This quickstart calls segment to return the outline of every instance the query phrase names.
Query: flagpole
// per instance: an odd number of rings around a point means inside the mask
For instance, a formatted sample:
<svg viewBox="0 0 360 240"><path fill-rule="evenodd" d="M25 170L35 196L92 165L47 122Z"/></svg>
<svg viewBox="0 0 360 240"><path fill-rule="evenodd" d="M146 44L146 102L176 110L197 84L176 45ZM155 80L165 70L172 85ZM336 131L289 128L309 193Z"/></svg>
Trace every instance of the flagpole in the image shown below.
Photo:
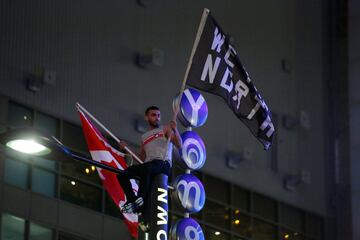
<svg viewBox="0 0 360 240"><path fill-rule="evenodd" d="M185 73L180 90L180 92L178 102L175 102L175 107L173 116L172 121L176 122L177 115L179 111L181 101L184 90L185 90L186 82L190 69L194 55L198 45L205 25L209 12L210 14L210 9L204 8L197 32L192 49L190 56ZM166 154L171 137L172 133L170 133L170 135L167 140L167 147L165 150L164 159L166 156Z"/></svg>
<svg viewBox="0 0 360 240"><path fill-rule="evenodd" d="M76 106L78 110L80 110L79 109L86 113L91 119L95 122L108 134L119 144L120 142L120 140L111 132L99 121L89 112L82 106L77 101ZM140 163L143 163L143 161L134 153L126 146L124 147L126 151Z"/></svg>
<svg viewBox="0 0 360 240"><path fill-rule="evenodd" d="M190 56L185 73L181 87L179 97L178 104L177 102L176 106L172 120L175 121L176 121L177 114L178 114L181 101L184 90L185 90L186 82L190 69L194 55L200 40L208 15L210 12L210 10L206 8L204 8L201 20L199 25L194 43L192 49Z"/></svg>

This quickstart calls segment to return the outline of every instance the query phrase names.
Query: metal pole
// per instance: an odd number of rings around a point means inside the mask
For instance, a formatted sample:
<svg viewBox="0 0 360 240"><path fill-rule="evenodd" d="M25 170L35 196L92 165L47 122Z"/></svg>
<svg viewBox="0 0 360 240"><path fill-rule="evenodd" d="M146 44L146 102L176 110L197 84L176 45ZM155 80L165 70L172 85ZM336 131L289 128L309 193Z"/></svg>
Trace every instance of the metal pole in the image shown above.
<svg viewBox="0 0 360 240"><path fill-rule="evenodd" d="M147 200L149 208L147 208L148 210L144 215L145 219L144 220L148 223L150 228L149 235L149 239L153 240L157 239L158 240L168 240L168 189L167 184L168 180L168 176L164 174L159 174L153 178L151 191Z"/></svg>

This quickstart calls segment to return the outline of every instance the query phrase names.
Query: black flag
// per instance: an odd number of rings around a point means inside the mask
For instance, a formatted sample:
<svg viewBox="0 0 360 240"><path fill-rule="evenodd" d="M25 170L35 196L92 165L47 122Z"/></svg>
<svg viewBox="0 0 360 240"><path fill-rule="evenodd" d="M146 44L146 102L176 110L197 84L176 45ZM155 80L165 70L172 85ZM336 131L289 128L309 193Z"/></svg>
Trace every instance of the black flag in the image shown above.
<svg viewBox="0 0 360 240"><path fill-rule="evenodd" d="M263 99L254 85L242 64L235 49L231 44L228 37L222 30L213 17L209 13L192 61L192 63L186 83L190 86L222 97L240 120L244 123L263 145L267 149L271 146L273 134L275 130L272 121L271 113Z"/></svg>

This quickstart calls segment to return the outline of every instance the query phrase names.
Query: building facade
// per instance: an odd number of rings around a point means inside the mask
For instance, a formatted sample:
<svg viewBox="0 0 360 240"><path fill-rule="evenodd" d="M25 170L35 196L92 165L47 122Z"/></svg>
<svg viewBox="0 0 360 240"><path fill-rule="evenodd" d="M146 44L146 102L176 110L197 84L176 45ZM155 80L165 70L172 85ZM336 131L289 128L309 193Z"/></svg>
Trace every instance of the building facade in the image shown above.
<svg viewBox="0 0 360 240"><path fill-rule="evenodd" d="M342 9L346 4L339 1L225 1L152 1L142 0L130 2L116 1L48 1L0 0L0 124L1 133L20 127L31 127L58 137L64 144L83 154L88 154L74 104L80 102L112 129L116 135L138 147L143 111L148 105L158 105L162 110L163 123L171 119L173 98L179 90L202 10L206 6L225 30L230 33L241 59L274 115L276 135L271 151L264 151L257 141L218 97L204 94L209 106L208 124L198 130L205 142L208 159L201 172L196 173L204 183L207 199L204 211L192 216L200 222L208 239L337 239L341 236L351 236L357 220L351 220L351 204L355 210L357 198L350 202L348 192L350 171L346 160L337 165L337 159L346 159L347 153L343 139L348 137L348 128L340 138L338 148L334 145L337 135L329 130L339 123L339 134L346 124L331 117L333 109L348 111L342 96L337 96L333 87L337 84L344 90L342 94L347 97L347 77L340 72L346 67L343 54L348 52L335 43L346 41L347 35L337 35L343 28L337 20L343 20ZM94 168L67 159L45 159L19 155L0 145L0 177L1 239L130 239L117 208L106 195ZM171 222L181 217L181 212L171 204ZM238 157L239 161L229 163L229 152ZM185 171L176 165L173 170L175 175ZM344 228L336 230L339 223L344 223Z"/></svg>

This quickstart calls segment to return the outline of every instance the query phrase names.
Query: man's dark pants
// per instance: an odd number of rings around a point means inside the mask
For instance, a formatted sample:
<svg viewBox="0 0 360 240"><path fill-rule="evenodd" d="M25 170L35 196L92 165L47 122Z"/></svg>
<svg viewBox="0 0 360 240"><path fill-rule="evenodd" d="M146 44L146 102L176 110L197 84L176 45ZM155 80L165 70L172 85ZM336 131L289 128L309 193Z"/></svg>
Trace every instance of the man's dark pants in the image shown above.
<svg viewBox="0 0 360 240"><path fill-rule="evenodd" d="M136 197L132 188L131 184L130 179L139 179L139 187L137 197L142 197L147 204L147 196L150 191L151 186L153 177L161 173L166 174L168 177L170 173L170 166L169 162L164 160L154 159L155 160L148 161L142 164L137 165L133 165L129 167L125 170L123 174L118 174L118 179L126 195L128 203L135 201Z"/></svg>

